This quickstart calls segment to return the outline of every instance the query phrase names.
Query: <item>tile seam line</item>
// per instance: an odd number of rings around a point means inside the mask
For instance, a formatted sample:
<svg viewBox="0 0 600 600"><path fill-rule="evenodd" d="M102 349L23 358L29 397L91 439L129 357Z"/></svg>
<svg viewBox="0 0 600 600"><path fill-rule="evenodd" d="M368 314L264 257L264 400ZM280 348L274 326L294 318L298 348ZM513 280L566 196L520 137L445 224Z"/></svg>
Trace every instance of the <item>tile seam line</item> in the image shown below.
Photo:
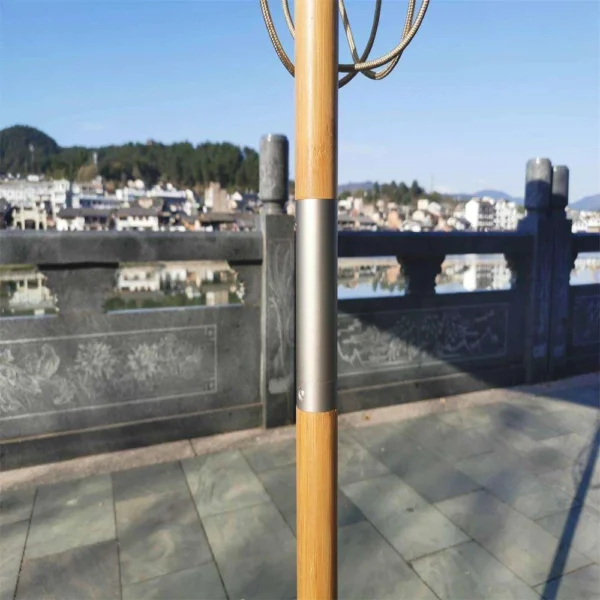
<svg viewBox="0 0 600 600"><path fill-rule="evenodd" d="M212 559L218 574L221 585L227 599L232 600L225 585L224 579L218 564L216 557L205 528L204 523L198 508L197 503L181 460L177 461L180 470L183 475L185 481L185 485L190 499L206 540Z"/></svg>
<svg viewBox="0 0 600 600"><path fill-rule="evenodd" d="M38 494L38 487L35 488L34 496L31 507L28 523L27 531L20 561L16 580L15 585L13 592L12 598L16 600L24 562L25 562L25 556L30 533L34 510L35 504Z"/></svg>

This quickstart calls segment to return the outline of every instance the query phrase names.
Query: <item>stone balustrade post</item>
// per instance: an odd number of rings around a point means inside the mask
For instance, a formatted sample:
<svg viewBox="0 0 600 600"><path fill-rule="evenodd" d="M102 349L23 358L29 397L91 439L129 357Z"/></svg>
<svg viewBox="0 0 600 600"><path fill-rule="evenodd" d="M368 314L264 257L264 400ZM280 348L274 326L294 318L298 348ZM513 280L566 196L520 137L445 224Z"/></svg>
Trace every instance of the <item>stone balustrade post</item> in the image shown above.
<svg viewBox="0 0 600 600"><path fill-rule="evenodd" d="M406 281L406 295L411 295L430 296L435 294L436 283L436 279L442 270L442 264L445 258L444 254L433 257L424 257L410 258L398 256L397 259L401 266L401 271Z"/></svg>
<svg viewBox="0 0 600 600"><path fill-rule="evenodd" d="M576 258L573 247L572 236L572 221L566 217L566 208L568 204L569 184L569 169L565 166L555 166L553 169L551 195L551 214L554 230L553 229L554 248L552 264L552 306L550 318L550 335L548 365L548 379L554 379L559 378L565 374L567 355L567 346L569 307L569 297L570 275Z"/></svg>
<svg viewBox="0 0 600 600"><path fill-rule="evenodd" d="M259 194L262 204L264 214L280 214L284 212L284 206L288 199L289 171L289 144L286 136L278 134L267 134L260 139L259 176Z"/></svg>
<svg viewBox="0 0 600 600"><path fill-rule="evenodd" d="M552 217L552 186L553 172L551 160L543 158L528 160L526 171L525 207L528 214L519 222L518 230L531 235L533 239L532 251L527 260L517 264L508 257L511 268L517 270L516 281L527 290L525 345L524 343L524 361L526 372L526 381L530 383L547 380L548 374L548 362L550 331L550 318L552 307L552 287L554 248L554 221ZM528 273L523 273L526 268Z"/></svg>
<svg viewBox="0 0 600 600"><path fill-rule="evenodd" d="M288 198L289 160L289 146L286 136L269 134L261 138L260 149L259 188L262 205L260 219L263 238L262 294L261 303L261 400L263 404L263 426L268 427L281 426L295 422L295 361L294 357L295 339L295 263L294 218L283 213Z"/></svg>

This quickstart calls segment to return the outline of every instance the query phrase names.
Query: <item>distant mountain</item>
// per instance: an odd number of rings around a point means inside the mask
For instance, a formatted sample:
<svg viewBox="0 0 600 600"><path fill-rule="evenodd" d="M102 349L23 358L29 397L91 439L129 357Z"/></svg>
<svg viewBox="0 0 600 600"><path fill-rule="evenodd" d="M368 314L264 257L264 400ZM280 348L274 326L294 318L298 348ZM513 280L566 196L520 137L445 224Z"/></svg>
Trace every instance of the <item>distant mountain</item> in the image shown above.
<svg viewBox="0 0 600 600"><path fill-rule="evenodd" d="M149 140L145 143L130 143L92 148L75 146L63 148L52 138L38 129L23 125L16 125L0 130L0 174L42 174L49 177L85 180L97 173L107 182L119 184L130 179L141 179L150 186L160 182L168 182L200 191L211 182L219 182L222 187L249 191L258 189L259 155L254 149L225 142L218 143L206 142L195 145L187 141L164 144Z"/></svg>
<svg viewBox="0 0 600 600"><path fill-rule="evenodd" d="M600 194L595 194L593 195L587 196L575 202L570 204L569 208L573 210L582 211L600 211Z"/></svg>
<svg viewBox="0 0 600 600"><path fill-rule="evenodd" d="M522 198L514 197L504 192L496 190L480 190L470 194L453 194L452 196L456 201L465 202L474 197L483 197L485 196L493 198L494 200L505 199L520 205L524 205L524 199ZM580 211L584 210L591 211L600 211L600 194L595 194L580 199L569 204L569 208Z"/></svg>
<svg viewBox="0 0 600 600"><path fill-rule="evenodd" d="M55 140L43 132L35 128L22 125L17 125L0 130L0 172L24 173L44 171L48 166L50 159L58 154L60 150L59 146Z"/></svg>
<svg viewBox="0 0 600 600"><path fill-rule="evenodd" d="M338 193L348 192L353 193L359 190L369 191L374 187L374 182L370 181L363 182L352 182L345 184L338 185Z"/></svg>

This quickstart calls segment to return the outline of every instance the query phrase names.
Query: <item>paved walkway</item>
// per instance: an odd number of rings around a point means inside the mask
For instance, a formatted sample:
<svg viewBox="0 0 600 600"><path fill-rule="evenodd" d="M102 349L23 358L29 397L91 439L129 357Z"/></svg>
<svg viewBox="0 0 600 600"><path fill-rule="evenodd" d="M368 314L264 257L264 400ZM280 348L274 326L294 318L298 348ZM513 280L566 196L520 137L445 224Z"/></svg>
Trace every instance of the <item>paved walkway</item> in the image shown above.
<svg viewBox="0 0 600 600"><path fill-rule="evenodd" d="M339 443L339 599L472 600L585 599L600 598L600 484L597 380L589 378L562 385L480 394L476 402L449 400L433 413L409 419L410 409L384 409L342 419ZM276 435L259 441L233 442L225 449L170 462L45 485L6 489L2 494L0 514L0 599L99 599L292 599L295 595L295 463L293 437Z"/></svg>

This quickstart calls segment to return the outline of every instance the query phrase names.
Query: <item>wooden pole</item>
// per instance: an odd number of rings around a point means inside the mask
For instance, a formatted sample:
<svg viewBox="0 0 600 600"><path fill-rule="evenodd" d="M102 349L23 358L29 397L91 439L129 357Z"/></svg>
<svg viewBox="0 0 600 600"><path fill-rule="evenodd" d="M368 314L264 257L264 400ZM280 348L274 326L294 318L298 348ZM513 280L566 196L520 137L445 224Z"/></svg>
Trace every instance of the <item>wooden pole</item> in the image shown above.
<svg viewBox="0 0 600 600"><path fill-rule="evenodd" d="M336 0L295 0L296 41L295 46L296 123L295 156L297 226L296 339L297 389L297 552L298 600L334 600L337 596L337 407L337 168L338 12Z"/></svg>

